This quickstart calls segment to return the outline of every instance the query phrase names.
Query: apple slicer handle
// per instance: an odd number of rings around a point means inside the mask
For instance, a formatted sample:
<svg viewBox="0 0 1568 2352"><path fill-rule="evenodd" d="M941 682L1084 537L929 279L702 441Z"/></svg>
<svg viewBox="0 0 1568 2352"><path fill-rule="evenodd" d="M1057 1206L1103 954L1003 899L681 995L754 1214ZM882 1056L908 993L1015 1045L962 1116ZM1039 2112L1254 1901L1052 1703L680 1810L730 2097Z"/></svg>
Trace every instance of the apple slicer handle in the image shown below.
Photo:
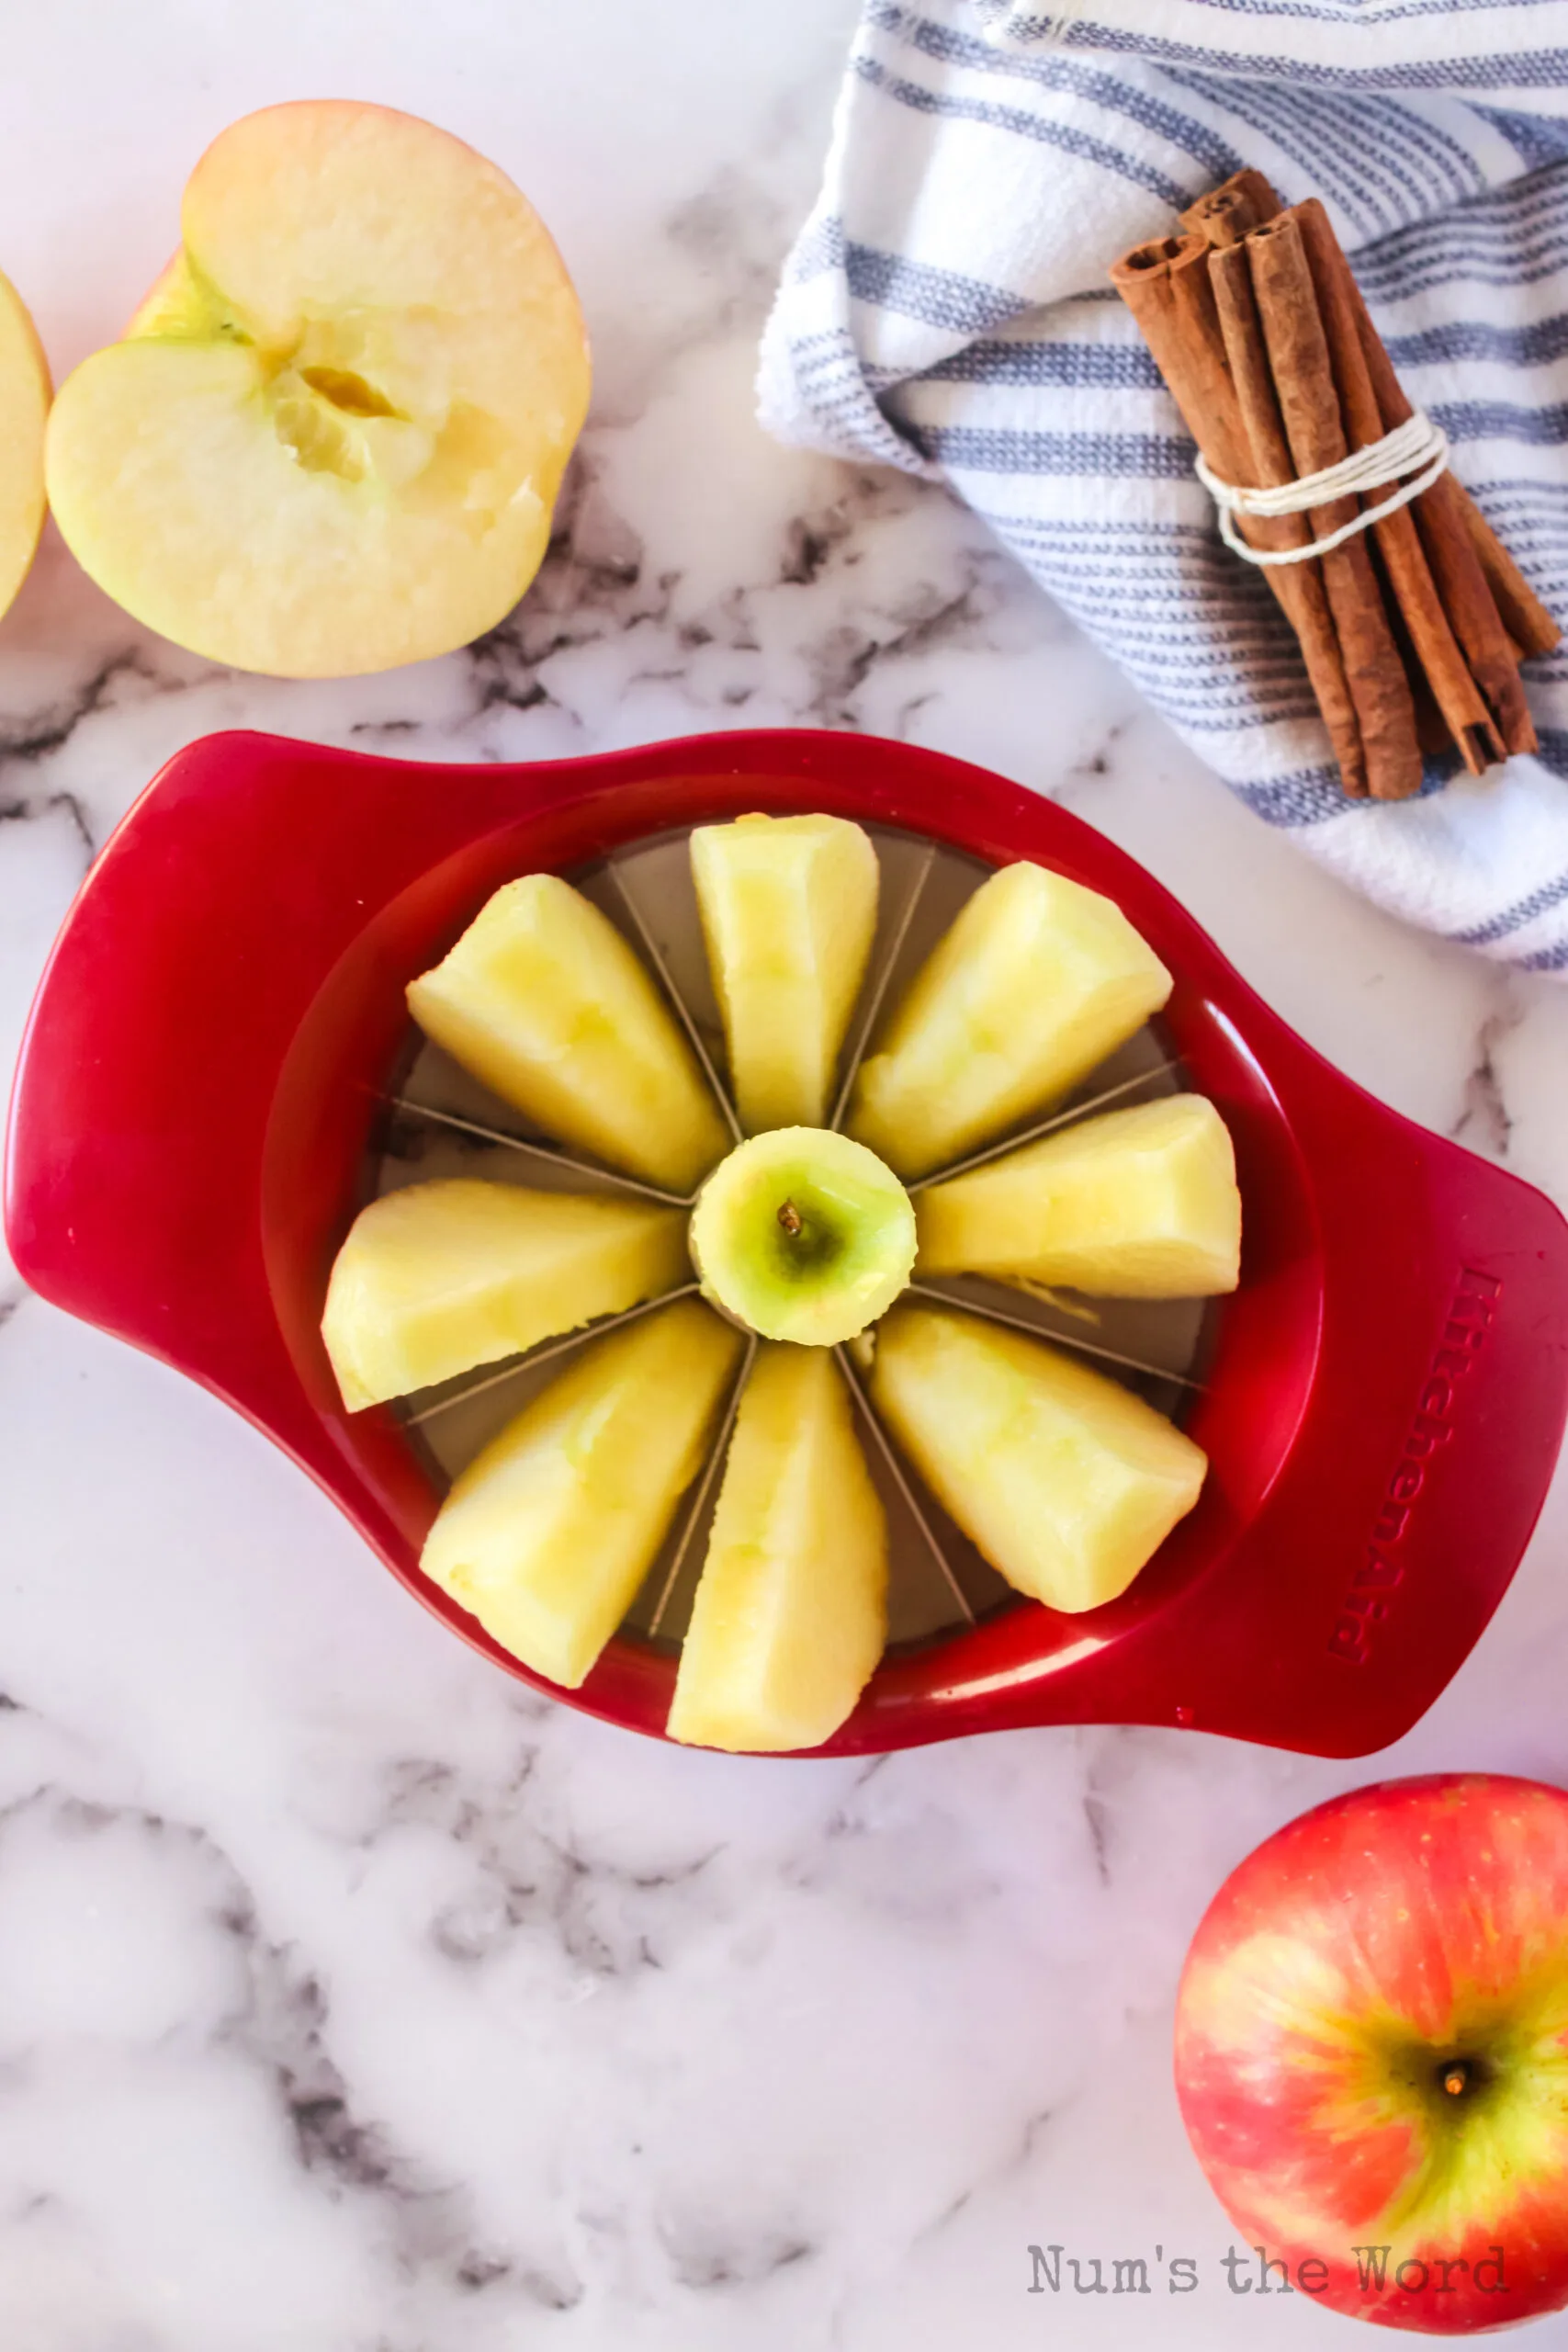
<svg viewBox="0 0 1568 2352"><path fill-rule="evenodd" d="M1179 1616L1182 1681L1180 1718L1199 1726L1325 1754L1366 1754L1402 1736L1431 1704L1476 1643L1513 1577L1546 1496L1568 1414L1568 1225L1547 1197L1506 1171L1389 1112L1284 1031L1269 1052L1269 1073L1297 1154L1316 1175L1320 1303L1315 1354L1299 1419L1278 1478Z"/></svg>
<svg viewBox="0 0 1568 2352"><path fill-rule="evenodd" d="M342 1454L288 1338L290 1304L277 1280L291 1223L319 1237L351 1195L376 1107L374 1091L400 1048L406 943L430 932L431 896L477 842L517 824L553 770L432 770L255 735L209 737L176 755L141 796L99 857L67 919L38 991L17 1067L6 1152L6 1235L22 1277L46 1298L177 1365L259 1422L311 1471L342 1480ZM303 1056L329 1091L310 1106L309 1067L293 1091L295 1163L268 1182L288 1072Z"/></svg>

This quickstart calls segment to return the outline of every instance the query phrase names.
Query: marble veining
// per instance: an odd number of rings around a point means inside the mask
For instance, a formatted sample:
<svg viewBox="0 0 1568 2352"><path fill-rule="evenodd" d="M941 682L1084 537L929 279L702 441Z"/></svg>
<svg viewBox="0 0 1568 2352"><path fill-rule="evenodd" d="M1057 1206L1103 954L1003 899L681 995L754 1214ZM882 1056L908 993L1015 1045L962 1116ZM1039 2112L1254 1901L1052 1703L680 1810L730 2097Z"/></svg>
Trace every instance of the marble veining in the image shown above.
<svg viewBox="0 0 1568 2352"><path fill-rule="evenodd" d="M0 2344L27 2352L909 2352L1286 2344L1331 2324L1224 2290L1225 2226L1185 2147L1168 2075L1170 2007L1187 1937L1229 1865L1280 1820L1378 1771L1471 1764L1568 1778L1562 1696L1568 1505L1562 1481L1496 1624L1426 1724L1378 1764L1329 1765L1138 1728L1030 1732L863 1762L728 1760L636 1743L517 1689L424 1619L286 1463L203 1394L34 1300L0 1267ZM285 0L254 19L150 0L129 20L64 0L19 22L0 147L0 261L33 304L59 372L114 328L165 255L184 170L223 120L271 97L347 88L433 114L499 157L540 200L580 277L595 335L600 390L546 571L519 612L467 654L375 679L301 686L218 672L136 629L50 544L0 635L0 1061L8 1066L50 940L96 847L162 760L209 729L247 725L434 761L558 757L694 729L795 723L895 733L996 767L1073 806L1167 880L1287 1020L1384 1100L1568 1200L1568 993L1398 928L1243 812L940 492L769 445L750 417L755 341L774 270L815 185L853 0L739 15L718 1L386 11L373 58L348 0ZM1083 2256L1195 2256L1203 2291L1174 2300L1031 2298L1028 2245L1058 2240Z"/></svg>

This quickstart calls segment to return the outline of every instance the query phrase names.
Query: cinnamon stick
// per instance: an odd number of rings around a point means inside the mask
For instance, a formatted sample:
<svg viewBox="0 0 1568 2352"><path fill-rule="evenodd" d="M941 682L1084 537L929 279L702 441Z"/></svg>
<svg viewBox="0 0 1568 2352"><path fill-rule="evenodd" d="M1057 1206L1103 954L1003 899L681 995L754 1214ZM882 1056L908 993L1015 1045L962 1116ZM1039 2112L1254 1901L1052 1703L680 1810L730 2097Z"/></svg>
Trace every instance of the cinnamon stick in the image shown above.
<svg viewBox="0 0 1568 2352"><path fill-rule="evenodd" d="M1209 247L1221 250L1237 243L1255 228L1276 216L1282 208L1275 189L1261 172L1245 167L1219 187L1206 193L1179 216L1184 232L1202 236Z"/></svg>
<svg viewBox="0 0 1568 2352"><path fill-rule="evenodd" d="M1537 740L1518 677L1515 650L1472 537L1468 516L1478 512L1451 472L1446 472L1412 510L1435 582L1505 751L1511 753L1536 750ZM1383 429L1389 431L1407 421L1414 413L1351 274L1348 290Z"/></svg>
<svg viewBox="0 0 1568 2352"><path fill-rule="evenodd" d="M1462 485L1458 485L1458 506L1462 509L1475 551L1506 629L1523 659L1551 651L1560 643L1562 631ZM1179 220L1186 232L1201 234L1214 249L1232 245L1284 209L1276 192L1263 173L1246 167L1182 212ZM1370 342L1376 336L1351 274L1359 330ZM1324 215L1322 227L1347 274L1349 266ZM1322 207L1310 198L1314 210L1322 215ZM1377 350L1386 364L1380 341Z"/></svg>
<svg viewBox="0 0 1568 2352"><path fill-rule="evenodd" d="M1214 473L1237 486L1263 486L1237 400L1208 269L1208 246L1200 235L1158 240L1134 249L1111 267L1111 277L1137 322L1190 431ZM1320 571L1314 561L1265 570L1266 578L1292 627L1348 793L1359 796L1367 792L1367 773L1358 718ZM1237 525L1249 544L1269 551L1307 545L1312 535L1303 515L1275 518L1240 517Z"/></svg>
<svg viewBox="0 0 1568 2352"><path fill-rule="evenodd" d="M1132 313L1184 419L1209 463L1223 476L1227 465L1245 464L1245 454L1222 338L1201 299L1179 298L1174 275L1177 265L1203 259L1206 250L1199 239L1166 237L1137 246L1112 266L1109 276Z"/></svg>
<svg viewBox="0 0 1568 2352"><path fill-rule="evenodd" d="M1270 369L1296 473L1302 477L1338 463L1348 454L1325 338L1299 225L1287 212L1254 231L1244 243ZM1361 535L1319 559L1364 749L1368 788L1375 799L1406 798L1419 787L1423 768L1412 695L1388 619L1370 549ZM1327 536L1359 515L1359 503L1350 495L1309 510L1314 537Z"/></svg>
<svg viewBox="0 0 1568 2352"><path fill-rule="evenodd" d="M1411 504L1382 516L1372 527L1397 608L1442 719L1472 774L1479 774L1503 756L1503 743L1446 613L1423 548ZM1294 209L1330 354L1345 431L1351 450L1363 449L1381 440L1386 430L1359 334L1360 307L1348 264L1320 202L1312 198ZM1364 503L1376 510L1395 495L1395 484L1364 493Z"/></svg>
<svg viewBox="0 0 1568 2352"><path fill-rule="evenodd" d="M1471 494L1461 484L1458 484L1459 501L1475 552L1503 622L1521 658L1532 658L1556 650L1562 634L1551 613L1526 581L1517 563L1497 537Z"/></svg>
<svg viewBox="0 0 1568 2352"><path fill-rule="evenodd" d="M1402 798L1419 783L1422 751L1456 743L1472 774L1506 752L1535 749L1536 737L1517 671L1519 661L1556 646L1559 628L1461 484L1449 473L1415 501L1396 507L1393 484L1288 518L1235 517L1237 529L1257 549L1297 549L1369 513L1372 528L1324 558L1264 571L1294 628L1349 792ZM1237 485L1280 487L1373 444L1413 414L1323 208L1314 199L1286 213L1264 174L1246 168L1181 214L1185 236L1141 248L1111 271L1212 469Z"/></svg>
<svg viewBox="0 0 1568 2352"><path fill-rule="evenodd" d="M1224 478L1248 487L1280 487L1295 480L1296 472L1275 395L1244 246L1238 243L1213 251L1208 259L1208 274L1247 445L1245 474ZM1322 673L1313 672L1322 710L1339 760L1344 788L1350 797L1366 797L1369 786L1361 731L1319 562L1316 559L1269 571L1267 575L1281 593L1296 595L1308 616L1314 640L1323 651ZM1314 534L1304 514L1280 518L1278 533L1280 545L1300 548L1309 545Z"/></svg>

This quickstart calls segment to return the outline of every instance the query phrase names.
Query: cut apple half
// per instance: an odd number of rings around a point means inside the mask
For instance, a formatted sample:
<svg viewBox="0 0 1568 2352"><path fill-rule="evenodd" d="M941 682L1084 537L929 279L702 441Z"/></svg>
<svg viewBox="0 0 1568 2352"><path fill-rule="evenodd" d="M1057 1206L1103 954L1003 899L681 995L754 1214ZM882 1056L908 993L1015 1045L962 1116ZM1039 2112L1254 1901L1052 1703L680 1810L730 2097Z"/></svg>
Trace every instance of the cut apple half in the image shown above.
<svg viewBox="0 0 1568 2352"><path fill-rule="evenodd" d="M227 129L197 164L182 204L182 246L118 342L82 363L62 389L46 442L49 498L68 544L89 574L135 617L200 655L243 669L299 678L359 674L439 654L468 642L503 618L538 570L562 473L586 413L591 372L581 315L569 276L537 214L501 171L460 141L420 119L369 104L310 100L263 109Z"/></svg>
<svg viewBox="0 0 1568 2352"><path fill-rule="evenodd" d="M48 364L28 311L9 280L0 274L0 615L10 607L27 576L36 553L45 515L44 445L51 394Z"/></svg>

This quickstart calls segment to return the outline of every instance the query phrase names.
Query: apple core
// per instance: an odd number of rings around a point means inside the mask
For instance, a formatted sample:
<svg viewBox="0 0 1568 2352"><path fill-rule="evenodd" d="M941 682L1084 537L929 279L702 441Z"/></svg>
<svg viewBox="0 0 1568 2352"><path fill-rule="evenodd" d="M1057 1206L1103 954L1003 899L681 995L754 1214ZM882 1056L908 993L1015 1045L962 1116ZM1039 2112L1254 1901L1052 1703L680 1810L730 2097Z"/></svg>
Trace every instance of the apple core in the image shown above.
<svg viewBox="0 0 1568 2352"><path fill-rule="evenodd" d="M828 1347L852 1338L886 1311L908 1284L916 1252L915 1210L902 1183L869 1148L828 1129L797 1126L774 1130L739 1144L716 1169L698 1195L690 1227L691 1255L706 1297L734 1321L769 1340Z"/></svg>

